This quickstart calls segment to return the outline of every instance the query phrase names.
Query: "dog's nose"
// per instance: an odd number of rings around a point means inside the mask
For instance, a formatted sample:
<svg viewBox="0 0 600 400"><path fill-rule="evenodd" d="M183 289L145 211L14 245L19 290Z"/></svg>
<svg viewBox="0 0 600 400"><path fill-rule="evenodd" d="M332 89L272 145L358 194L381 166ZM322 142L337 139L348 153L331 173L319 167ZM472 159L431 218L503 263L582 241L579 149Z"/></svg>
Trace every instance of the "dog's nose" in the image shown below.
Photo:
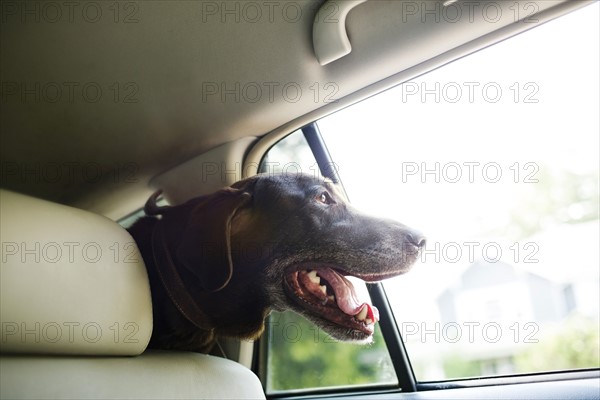
<svg viewBox="0 0 600 400"><path fill-rule="evenodd" d="M419 248L421 248L425 247L426 243L426 237L422 234L419 232L411 232L406 235L408 241L412 244Z"/></svg>

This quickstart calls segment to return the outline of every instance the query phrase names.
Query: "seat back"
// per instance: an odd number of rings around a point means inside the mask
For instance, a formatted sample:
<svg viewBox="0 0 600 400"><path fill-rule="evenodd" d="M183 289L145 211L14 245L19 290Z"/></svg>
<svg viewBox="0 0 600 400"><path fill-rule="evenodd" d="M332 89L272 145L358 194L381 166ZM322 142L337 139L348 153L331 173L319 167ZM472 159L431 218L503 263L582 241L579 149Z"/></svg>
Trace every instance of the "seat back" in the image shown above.
<svg viewBox="0 0 600 400"><path fill-rule="evenodd" d="M97 355L139 355L147 347L152 331L152 308L149 284L143 260L132 237L116 223L106 218L74 208L40 200L7 191L1 191L1 222L2 252L0 272L0 318L2 326L1 348L3 353L27 353Z"/></svg>
<svg viewBox="0 0 600 400"><path fill-rule="evenodd" d="M0 320L1 328L0 351L0 398L265 398L258 378L248 369L235 362L203 354L146 350L152 331L152 303L149 283L143 259L133 239L128 232L112 220L81 210L41 200L0 189L1 252L0 267Z"/></svg>

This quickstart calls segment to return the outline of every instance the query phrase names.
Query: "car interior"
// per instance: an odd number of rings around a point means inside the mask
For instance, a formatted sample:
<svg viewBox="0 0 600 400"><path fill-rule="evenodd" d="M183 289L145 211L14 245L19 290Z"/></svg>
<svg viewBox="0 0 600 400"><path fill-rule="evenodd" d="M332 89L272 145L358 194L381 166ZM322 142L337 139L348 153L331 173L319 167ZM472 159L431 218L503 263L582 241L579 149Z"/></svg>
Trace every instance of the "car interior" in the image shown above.
<svg viewBox="0 0 600 400"><path fill-rule="evenodd" d="M600 359L598 273L598 40L599 2L591 0L498 1L432 0L324 0L228 1L191 0L50 2L29 0L0 3L1 144L0 218L2 247L0 306L1 312L0 399L214 398L454 399L600 399ZM285 313L273 313L261 338L254 341L221 338L211 354L149 349L153 307L144 260L126 228L143 214L143 205L156 190L162 190L161 204L178 205L257 174L304 172L332 180L359 209L363 203L386 217L395 218L384 204L427 234L437 224L418 215L462 214L451 195L429 194L430 188L445 190L461 177L467 183L455 190L469 197L488 190L497 200L466 203L466 213L485 209L504 232L519 238L498 263L493 254L501 245L466 246L484 256L465 264L455 275L418 265L392 283L364 284L364 291L381 313L373 344L340 346L306 321ZM521 201L488 184L509 176L537 189L552 175L533 155L546 149L550 155L572 152L583 166L546 192L549 199L566 198L564 207L537 194L531 209L566 210L561 223L532 214L513 216L520 224L510 225L494 206ZM558 347L543 347L546 358L531 357L532 346L572 320L575 332L567 341L577 354L563 362ZM453 344L481 330L488 349L474 340L442 360L440 342ZM528 79L517 74L528 69L528 56L541 59L543 49L562 76L536 66ZM555 43L543 30L570 18L586 37L557 27L565 43ZM471 68L464 63L498 47L504 59ZM553 82L577 91L547 109ZM434 288L432 319L413 303ZM482 167L489 190L471 184L465 175ZM468 235L439 247L443 259L453 258L456 243L470 240ZM523 107L526 123L517 119L517 110L497 111L502 102ZM586 62L573 62L562 49L581 48ZM520 53L510 43L541 31ZM506 317L505 303L520 297L522 291L531 304L513 300L514 317ZM411 183L425 187L421 198L408 202ZM536 260L521 270L505 259ZM446 75L430 85L417 82L444 71ZM563 267L539 272L546 258ZM469 123L479 136L460 135ZM513 81L494 78L500 69ZM548 275L570 276L559 284ZM572 159L552 159L557 168ZM486 225L489 220L473 219L472 226ZM409 108L414 100L422 115Z"/></svg>

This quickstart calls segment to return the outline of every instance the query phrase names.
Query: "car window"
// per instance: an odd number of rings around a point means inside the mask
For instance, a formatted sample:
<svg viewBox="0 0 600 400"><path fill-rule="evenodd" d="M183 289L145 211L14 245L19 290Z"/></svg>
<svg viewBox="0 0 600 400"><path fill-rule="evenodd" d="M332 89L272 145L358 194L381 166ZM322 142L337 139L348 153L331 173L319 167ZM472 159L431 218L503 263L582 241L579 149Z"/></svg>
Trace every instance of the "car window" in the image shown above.
<svg viewBox="0 0 600 400"><path fill-rule="evenodd" d="M429 239L418 263L409 274L385 282L385 289L417 379L422 382L464 378L600 367L599 310L599 158L598 3L453 63L318 121L319 127L352 204L372 214L394 218L424 232ZM299 389L398 382L378 330L374 346L365 348L334 343L305 320L291 313L273 314L268 327L265 378L268 393ZM318 167L300 130L275 145L263 160L263 172L319 174Z"/></svg>
<svg viewBox="0 0 600 400"><path fill-rule="evenodd" d="M366 346L336 342L315 325L293 312L273 312L268 319L267 327L262 343L266 349L263 353L263 378L267 394L275 394L289 391L373 385L397 385L398 381L384 339L376 326L373 344ZM282 140L268 152L261 164L261 172L290 174L305 173L320 177L322 174L302 131L297 131ZM354 285L361 299L368 299L369 295L363 282L348 276Z"/></svg>
<svg viewBox="0 0 600 400"><path fill-rule="evenodd" d="M377 215L394 218L427 234L427 246L411 272L386 282L385 288L417 379L425 381L599 367L599 163L599 52L598 3L483 50L318 121L319 127L353 205Z"/></svg>

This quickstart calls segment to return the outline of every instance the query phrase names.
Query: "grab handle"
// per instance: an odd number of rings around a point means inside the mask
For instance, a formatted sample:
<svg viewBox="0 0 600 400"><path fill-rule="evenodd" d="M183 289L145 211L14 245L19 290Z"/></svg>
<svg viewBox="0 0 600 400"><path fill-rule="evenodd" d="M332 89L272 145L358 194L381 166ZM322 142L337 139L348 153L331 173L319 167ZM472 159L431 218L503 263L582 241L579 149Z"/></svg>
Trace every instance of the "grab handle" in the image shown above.
<svg viewBox="0 0 600 400"><path fill-rule="evenodd" d="M348 14L355 7L367 1L368 0L327 0L318 11L313 24L313 46L315 51L316 57L321 65L326 65L350 53L351 51L351 45L346 32L345 22Z"/></svg>

